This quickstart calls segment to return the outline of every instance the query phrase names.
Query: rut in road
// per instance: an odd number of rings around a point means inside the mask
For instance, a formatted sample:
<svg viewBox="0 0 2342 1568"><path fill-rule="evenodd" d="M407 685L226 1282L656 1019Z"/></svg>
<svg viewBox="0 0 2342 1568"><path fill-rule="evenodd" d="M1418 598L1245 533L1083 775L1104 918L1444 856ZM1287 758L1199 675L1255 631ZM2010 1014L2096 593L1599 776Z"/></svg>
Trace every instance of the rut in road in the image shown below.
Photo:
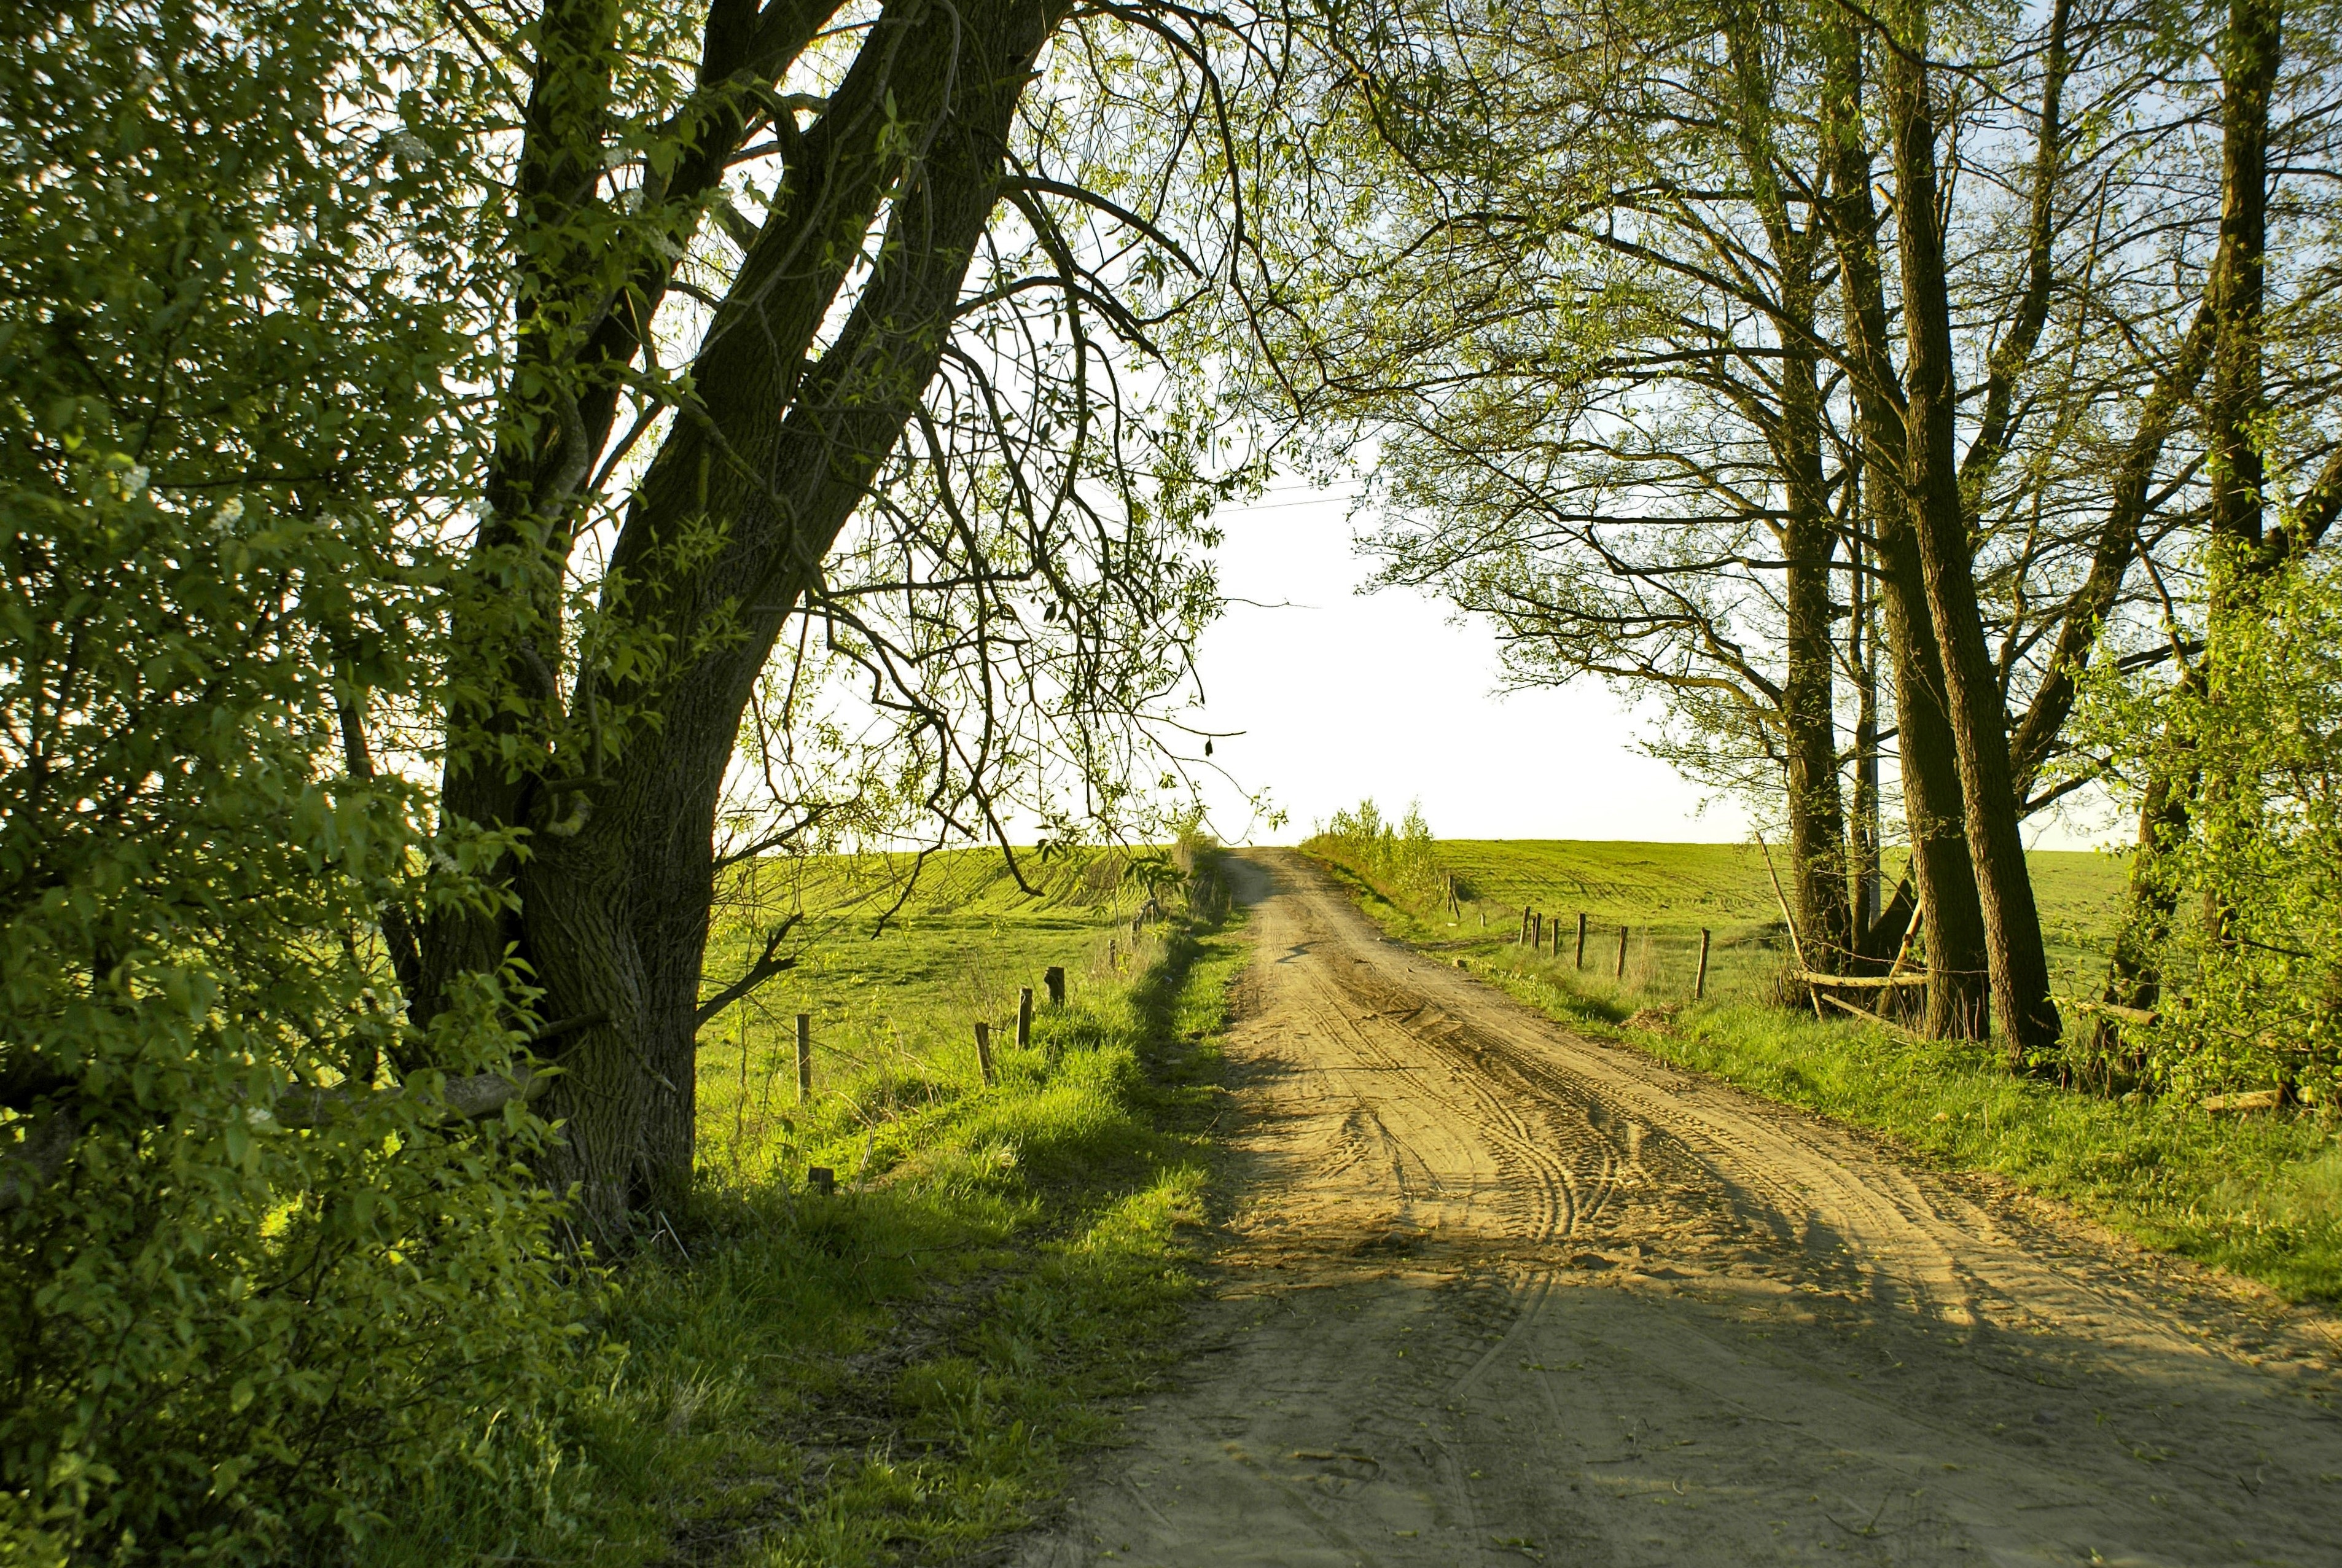
<svg viewBox="0 0 2342 1568"><path fill-rule="evenodd" d="M1078 1481L1060 1519L1009 1549L1025 1568L1089 1564L1773 1563L2342 1563L2342 1429L2334 1403L2332 1321L2119 1243L1978 1181L1918 1172L1866 1136L1568 1032L1450 967L1386 941L1310 863L1289 854L1249 852L1231 868L1256 947L1230 1041L1235 1203L1212 1261L1216 1288L1176 1386L1130 1413L1126 1438Z"/></svg>

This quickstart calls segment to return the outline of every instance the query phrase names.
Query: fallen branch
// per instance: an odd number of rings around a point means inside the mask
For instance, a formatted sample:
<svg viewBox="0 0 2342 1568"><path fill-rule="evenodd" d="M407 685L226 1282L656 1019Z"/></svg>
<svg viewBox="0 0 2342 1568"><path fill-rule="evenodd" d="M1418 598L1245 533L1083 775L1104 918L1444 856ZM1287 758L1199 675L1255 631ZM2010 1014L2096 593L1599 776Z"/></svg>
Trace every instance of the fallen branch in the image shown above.
<svg viewBox="0 0 2342 1568"><path fill-rule="evenodd" d="M2124 1022L2143 1025L2153 1025L2158 1021L2159 1014L2154 1010L2136 1008L2101 1001L2076 1000L2069 1004L2080 1014L2101 1014Z"/></svg>
<svg viewBox="0 0 2342 1568"><path fill-rule="evenodd" d="M1925 973L1876 976L1856 976L1837 975L1801 969L1800 974L1805 980L1816 985L1864 988L1925 987L1928 982Z"/></svg>
<svg viewBox="0 0 2342 1568"><path fill-rule="evenodd" d="M552 1081L552 1074L525 1067L515 1073L494 1072L445 1081L436 1104L458 1120L472 1120L494 1114L516 1100L525 1104L541 1094ZM378 1090L363 1090L345 1084L333 1087L304 1087L282 1094L265 1112L279 1126L299 1130L321 1125L340 1111L389 1104L408 1096L405 1085Z"/></svg>
<svg viewBox="0 0 2342 1568"><path fill-rule="evenodd" d="M1861 1019L1877 1024L1916 1043L1927 1044L1926 1037L1875 1012L1858 1006L1817 990L1814 994L1818 1000Z"/></svg>

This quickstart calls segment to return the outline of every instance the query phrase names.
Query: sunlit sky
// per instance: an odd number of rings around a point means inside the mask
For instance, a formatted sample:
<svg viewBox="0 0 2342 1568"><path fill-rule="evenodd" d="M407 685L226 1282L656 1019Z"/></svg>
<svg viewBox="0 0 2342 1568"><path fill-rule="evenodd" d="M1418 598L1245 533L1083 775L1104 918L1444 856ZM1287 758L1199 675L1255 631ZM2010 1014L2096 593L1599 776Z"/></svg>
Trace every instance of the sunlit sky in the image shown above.
<svg viewBox="0 0 2342 1568"><path fill-rule="evenodd" d="M1485 624L1452 621L1442 605L1411 592L1356 593L1369 567L1352 549L1347 499L1283 484L1256 504L1221 513L1227 538L1218 555L1224 590L1236 604L1203 636L1198 659L1206 700L1199 723L1216 732L1242 732L1216 743L1216 757L1235 781L1216 781L1206 795L1217 832L1234 842L1295 843L1335 811L1369 794L1393 814L1416 800L1438 836L1729 842L1747 835L1748 817L1733 801L1712 798L1635 746L1653 718L1590 679L1561 689L1499 693L1496 644ZM2041 848L2086 848L2106 842L2119 829L2100 808L2028 824L2027 841ZM1251 819L1244 791L1265 791L1290 817L1281 829Z"/></svg>

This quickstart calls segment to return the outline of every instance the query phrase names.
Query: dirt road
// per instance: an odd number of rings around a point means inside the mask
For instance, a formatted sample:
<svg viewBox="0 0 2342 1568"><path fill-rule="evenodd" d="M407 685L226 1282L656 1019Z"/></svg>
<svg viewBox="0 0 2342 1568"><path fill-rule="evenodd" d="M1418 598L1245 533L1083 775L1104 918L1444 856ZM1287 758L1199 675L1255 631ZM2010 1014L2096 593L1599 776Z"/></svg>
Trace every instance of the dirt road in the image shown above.
<svg viewBox="0 0 2342 1568"><path fill-rule="evenodd" d="M1129 1413L1126 1442L1093 1466L1056 1525L1019 1543L1026 1568L1088 1564L1776 1563L2342 1563L2342 1452L2328 1325L1971 1183L1917 1172L1861 1135L1568 1033L1441 962L1389 943L1298 857L1261 851L1236 867L1257 947L1232 1041L1236 1203L1215 1255L1216 1290L1176 1386Z"/></svg>

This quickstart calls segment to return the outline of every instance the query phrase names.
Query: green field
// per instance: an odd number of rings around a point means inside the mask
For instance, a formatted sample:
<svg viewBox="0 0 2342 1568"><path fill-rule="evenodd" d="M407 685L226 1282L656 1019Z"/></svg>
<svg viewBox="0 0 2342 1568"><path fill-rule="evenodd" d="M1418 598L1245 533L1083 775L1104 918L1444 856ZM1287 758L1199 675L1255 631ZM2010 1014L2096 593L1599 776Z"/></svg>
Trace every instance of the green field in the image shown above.
<svg viewBox="0 0 2342 1568"><path fill-rule="evenodd" d="M996 852L970 850L927 856L878 854L768 862L756 868L757 887L735 889L709 944L705 991L712 994L754 956L758 933L786 915L796 918L797 965L712 1021L701 1032L698 1094L703 1167L716 1180L738 1181L801 1169L799 1123L787 1112L795 1095L795 1014L809 1014L817 1091L836 1104L948 1095L978 1081L973 1024L990 1023L1006 1064L1019 986L1041 989L1045 968L1063 965L1074 991L1120 988L1160 954L1150 941L1134 949L1127 921L1147 896L1127 872L1136 856L1117 851L1082 851L1045 861L1027 852L1020 861L1028 893Z"/></svg>
<svg viewBox="0 0 2342 1568"><path fill-rule="evenodd" d="M1417 878L1403 887L1359 875L1355 865L1326 860L1371 914L1395 935L1460 958L1477 974L1578 1031L1627 1044L1751 1091L1884 1133L1922 1161L1997 1173L2065 1201L2135 1238L2259 1280L2297 1299L2342 1300L2342 1148L2332 1124L2311 1112L2215 1116L2187 1098L2105 1098L2007 1074L1995 1044L1922 1041L1855 1019L1823 1020L1769 1000L1787 944L1763 857L1754 847L1617 843L1436 841L1432 862L1467 895L1460 918ZM2095 989L2121 899L2127 865L2116 855L2037 852L2029 860L2061 989ZM1513 939L1524 904L1561 914L1570 933L1582 908L1595 929L1586 968ZM1717 941L1707 1001L1690 1002L1698 929L1706 924ZM1617 928L1629 926L1626 974L1616 976Z"/></svg>
<svg viewBox="0 0 2342 1568"><path fill-rule="evenodd" d="M710 954L711 992L781 909L800 914L798 965L704 1031L700 1071L701 1182L693 1210L616 1277L574 1387L544 1422L540 1465L525 1473L452 1474L376 1537L371 1565L405 1565L417 1538L439 1542L435 1560L565 1563L611 1568L682 1562L843 1568L954 1557L1030 1520L1082 1449L1112 1433L1116 1401L1152 1385L1193 1283L1186 1263L1208 1194L1210 1089L1240 944L1214 920L1224 901L1176 897L1134 944L1128 918L1146 896L1125 874L1130 857L1099 851L1032 868L1038 893L1020 891L992 854L932 857L911 889L906 858L878 856L765 866L756 918L736 906ZM1067 1006L1037 1012L1032 1050L1013 1048L1016 992L1054 964L1068 968ZM792 1015L814 1016L816 1092L796 1101ZM996 1085L981 1083L971 1036L979 1017L1001 1029ZM812 1165L836 1172L834 1196L807 1190Z"/></svg>
<svg viewBox="0 0 2342 1568"><path fill-rule="evenodd" d="M1418 939L1478 944L1482 929L1509 942L1525 906L1564 922L1566 957L1574 972L1576 917L1587 915L1586 974L1597 978L1616 975L1619 926L1628 927L1626 976L1634 991L1657 998L1689 993L1696 974L1699 931L1712 932L1710 994L1739 994L1771 983L1787 952L1788 939L1765 854L1754 844L1696 844L1639 842L1439 840L1436 851L1438 866L1455 876L1464 910L1461 918L1420 897L1397 896ZM2028 857L2054 969L2063 990L2097 972L2120 905L2127 864L2119 856L2088 852L2036 852ZM1892 857L1887 869L1890 882L1900 871L1900 857Z"/></svg>

